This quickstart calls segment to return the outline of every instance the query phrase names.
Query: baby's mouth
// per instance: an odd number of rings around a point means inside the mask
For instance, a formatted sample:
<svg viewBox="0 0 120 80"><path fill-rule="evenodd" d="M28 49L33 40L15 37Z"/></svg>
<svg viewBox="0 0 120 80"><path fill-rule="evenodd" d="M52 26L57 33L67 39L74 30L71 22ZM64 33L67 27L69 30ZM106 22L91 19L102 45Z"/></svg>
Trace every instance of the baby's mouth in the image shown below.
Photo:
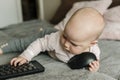
<svg viewBox="0 0 120 80"><path fill-rule="evenodd" d="M64 50L69 53L71 52L64 47Z"/></svg>
<svg viewBox="0 0 120 80"><path fill-rule="evenodd" d="M70 53L69 49L68 51L67 49L66 51Z"/></svg>

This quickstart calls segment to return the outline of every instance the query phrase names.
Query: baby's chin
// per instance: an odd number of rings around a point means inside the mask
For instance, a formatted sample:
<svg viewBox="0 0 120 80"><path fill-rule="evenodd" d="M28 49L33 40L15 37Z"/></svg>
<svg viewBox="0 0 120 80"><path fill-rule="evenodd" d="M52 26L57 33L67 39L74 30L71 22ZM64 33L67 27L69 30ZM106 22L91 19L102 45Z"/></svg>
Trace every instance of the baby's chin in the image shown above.
<svg viewBox="0 0 120 80"><path fill-rule="evenodd" d="M75 55L82 53L80 52L76 52L70 51L65 49L64 45L60 42L60 44L63 50L68 53Z"/></svg>
<svg viewBox="0 0 120 80"><path fill-rule="evenodd" d="M72 52L72 51L69 53L76 55L83 53L81 52Z"/></svg>
<svg viewBox="0 0 120 80"><path fill-rule="evenodd" d="M81 54L81 52L74 52L66 50L68 53L75 55Z"/></svg>

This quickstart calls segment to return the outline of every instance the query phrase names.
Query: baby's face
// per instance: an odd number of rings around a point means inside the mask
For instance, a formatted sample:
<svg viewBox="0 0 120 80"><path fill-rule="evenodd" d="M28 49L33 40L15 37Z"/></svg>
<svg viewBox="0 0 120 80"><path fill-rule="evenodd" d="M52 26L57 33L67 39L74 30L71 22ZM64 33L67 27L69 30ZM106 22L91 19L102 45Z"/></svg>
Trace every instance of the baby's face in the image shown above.
<svg viewBox="0 0 120 80"><path fill-rule="evenodd" d="M73 54L79 54L85 51L88 51L90 47L94 45L95 43L96 45L96 41L98 40L96 40L99 34L103 30L104 26L104 22L103 17L95 10L90 8L86 8L81 10L80 10L73 15L67 23L63 32L60 39L61 44L64 50L65 50Z"/></svg>
<svg viewBox="0 0 120 80"><path fill-rule="evenodd" d="M72 54L76 54L74 55L79 54L83 52L88 49L89 50L90 45L90 41L80 39L82 40L78 41L72 38L72 37L73 36L66 33L64 31L61 35L60 40L61 45L64 50ZM82 37L81 36L81 38L82 38Z"/></svg>

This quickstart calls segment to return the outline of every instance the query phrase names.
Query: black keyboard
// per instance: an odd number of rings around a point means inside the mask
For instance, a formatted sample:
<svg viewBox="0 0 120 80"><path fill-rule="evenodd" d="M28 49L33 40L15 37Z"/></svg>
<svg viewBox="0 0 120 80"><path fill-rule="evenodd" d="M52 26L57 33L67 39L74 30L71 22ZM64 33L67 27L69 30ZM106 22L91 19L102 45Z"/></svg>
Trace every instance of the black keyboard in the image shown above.
<svg viewBox="0 0 120 80"><path fill-rule="evenodd" d="M35 60L33 61L32 61L28 63L26 63L20 66L15 66L17 67L13 66L9 65L11 64L0 65L0 80L2 80L15 77L26 75L31 74L42 72L44 72L45 69L40 63Z"/></svg>

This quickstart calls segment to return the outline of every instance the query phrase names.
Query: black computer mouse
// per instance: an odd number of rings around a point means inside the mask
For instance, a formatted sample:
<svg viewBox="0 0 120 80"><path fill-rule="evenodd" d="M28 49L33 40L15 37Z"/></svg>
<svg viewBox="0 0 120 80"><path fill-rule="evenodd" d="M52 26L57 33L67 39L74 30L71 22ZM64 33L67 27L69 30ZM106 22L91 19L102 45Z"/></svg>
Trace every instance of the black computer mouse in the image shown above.
<svg viewBox="0 0 120 80"><path fill-rule="evenodd" d="M89 64L94 61L97 60L96 56L91 52L84 52L82 53L74 56L68 61L67 65L72 69L80 69L86 67L86 68L89 67Z"/></svg>

